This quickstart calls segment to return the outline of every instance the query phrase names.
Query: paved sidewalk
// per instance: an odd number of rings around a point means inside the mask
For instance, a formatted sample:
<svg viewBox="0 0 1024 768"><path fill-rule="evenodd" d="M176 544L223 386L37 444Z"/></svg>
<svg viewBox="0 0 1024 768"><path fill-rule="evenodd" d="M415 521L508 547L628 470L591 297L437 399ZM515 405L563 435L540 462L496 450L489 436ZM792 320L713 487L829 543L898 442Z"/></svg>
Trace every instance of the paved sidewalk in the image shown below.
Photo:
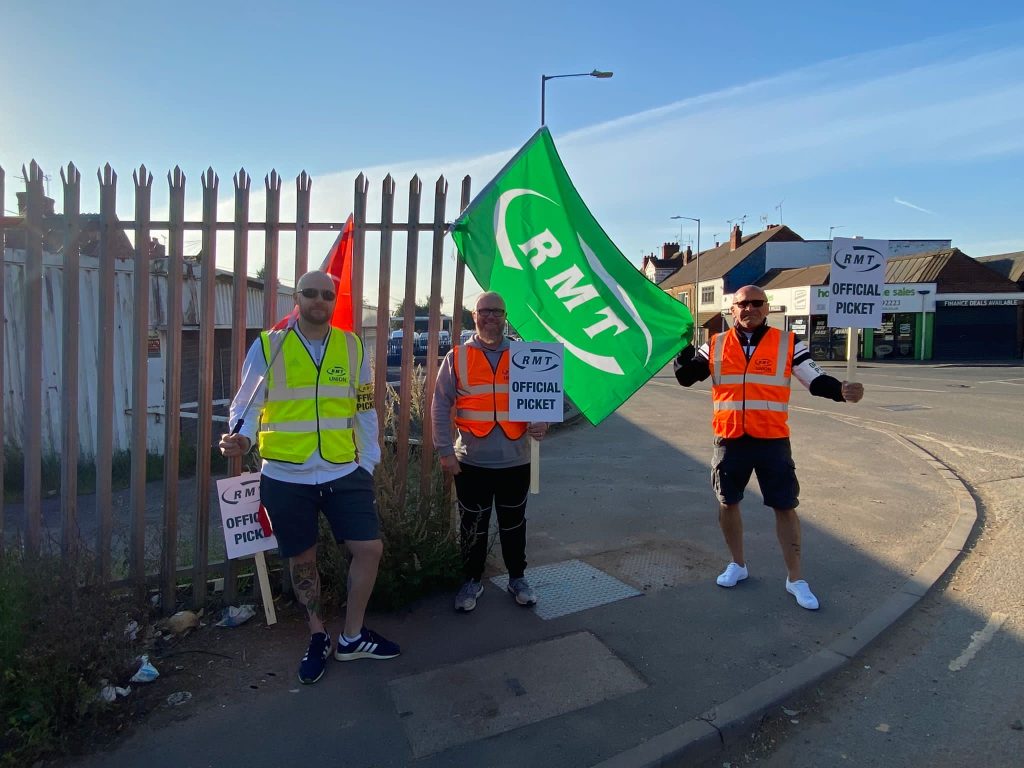
<svg viewBox="0 0 1024 768"><path fill-rule="evenodd" d="M975 520L973 501L951 473L899 437L851 425L828 414L856 413L856 405L830 403L794 389L793 444L801 485L805 575L823 605L817 613L800 609L784 589L785 574L774 531L774 519L752 484L744 506L749 579L730 591L715 586L714 578L727 561L710 486L710 398L705 386L685 391L663 372L597 429L583 423L557 430L542 445L541 494L529 500L528 573L542 600L536 610L520 608L490 580L475 612L464 616L451 611L452 595L438 595L401 613L373 617L373 627L402 644L404 654L393 661L335 664L318 685L270 692L159 728L142 729L114 751L81 762L85 766L277 766L299 760L333 766L628 766L685 764L706 756L760 712L835 670L915 603L956 556ZM293 676L296 658L281 659L281 674Z"/></svg>

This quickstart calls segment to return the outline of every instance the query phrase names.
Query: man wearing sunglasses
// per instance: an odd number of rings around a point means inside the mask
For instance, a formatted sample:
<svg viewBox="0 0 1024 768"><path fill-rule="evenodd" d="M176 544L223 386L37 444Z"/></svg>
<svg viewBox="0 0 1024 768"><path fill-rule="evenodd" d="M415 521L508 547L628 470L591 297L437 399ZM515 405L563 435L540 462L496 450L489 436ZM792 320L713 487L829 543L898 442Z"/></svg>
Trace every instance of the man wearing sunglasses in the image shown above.
<svg viewBox="0 0 1024 768"><path fill-rule="evenodd" d="M478 297L473 314L476 332L471 339L450 350L438 373L431 409L433 441L443 471L454 477L460 515L460 536L464 582L455 599L455 611L472 612L484 589L481 581L487 558L489 525L492 507L496 510L502 554L509 578L507 590L520 606L536 605L537 597L525 577L526 557L526 505L530 479L530 436L540 441L547 431L547 423L509 422L509 339L505 336L506 306L500 294L487 291ZM456 433L453 440L451 424L453 411Z"/></svg>
<svg viewBox="0 0 1024 768"><path fill-rule="evenodd" d="M692 345L684 348L674 362L676 379L685 387L712 377L714 452L712 471L713 486L719 501L719 523L732 559L717 579L717 585L730 589L749 577L744 554L740 502L751 475L755 473L766 505L774 509L777 535L787 570L786 589L804 609L816 610L820 604L801 573L801 531L797 512L799 486L792 457L787 419L791 376L795 376L812 394L839 402L858 402L864 396L862 383L842 382L826 374L813 360L804 342L767 325L768 297L760 287L749 285L736 291L731 309L734 328L714 336L696 352Z"/></svg>
<svg viewBox="0 0 1024 768"><path fill-rule="evenodd" d="M351 555L344 626L334 650L336 660L347 661L363 658L388 659L400 655L398 646L363 626L366 607L375 582L382 551L372 474L380 459L377 415L373 407L372 378L359 336L331 327L337 289L330 275L315 270L300 277L296 289L297 321L282 330L264 331L250 349L242 369L242 382L230 407L229 424L239 430L221 437L220 450L227 457L242 456L256 443L262 459L260 491L262 504L271 520L281 556L288 558L294 591L306 610L311 637L297 674L301 683L312 684L323 676L332 641L322 614L320 580L317 564L317 545L320 513L328 520L337 543L345 543ZM259 418L243 411L251 401L259 404Z"/></svg>

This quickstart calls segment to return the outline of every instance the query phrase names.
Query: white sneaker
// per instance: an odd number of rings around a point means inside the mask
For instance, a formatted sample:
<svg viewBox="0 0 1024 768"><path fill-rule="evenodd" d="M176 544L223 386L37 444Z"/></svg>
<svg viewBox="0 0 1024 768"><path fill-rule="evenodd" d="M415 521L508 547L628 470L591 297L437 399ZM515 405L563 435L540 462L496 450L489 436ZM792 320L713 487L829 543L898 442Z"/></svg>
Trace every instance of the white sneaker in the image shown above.
<svg viewBox="0 0 1024 768"><path fill-rule="evenodd" d="M787 577L786 584L786 591L795 597L797 603L803 608L810 610L816 610L820 607L817 599L810 589L808 583L804 580L798 580L792 583Z"/></svg>
<svg viewBox="0 0 1024 768"><path fill-rule="evenodd" d="M730 562L722 573L717 578L717 585L728 588L734 587L738 582L748 578L748 570L746 566L742 566L734 562Z"/></svg>

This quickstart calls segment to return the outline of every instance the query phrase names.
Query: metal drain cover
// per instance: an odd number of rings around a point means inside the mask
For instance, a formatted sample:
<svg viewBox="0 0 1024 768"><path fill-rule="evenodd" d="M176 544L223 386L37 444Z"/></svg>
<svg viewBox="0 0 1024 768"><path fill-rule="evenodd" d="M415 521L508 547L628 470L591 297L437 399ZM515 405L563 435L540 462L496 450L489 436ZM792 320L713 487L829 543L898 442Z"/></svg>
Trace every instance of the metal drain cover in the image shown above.
<svg viewBox="0 0 1024 768"><path fill-rule="evenodd" d="M639 596L643 593L600 570L578 559L528 569L526 575L538 598L534 611L540 618L548 620L631 597ZM508 574L491 577L492 584L503 590L507 588Z"/></svg>
<svg viewBox="0 0 1024 768"><path fill-rule="evenodd" d="M390 682L388 686L415 759L555 717L644 689L648 684L590 632L578 632L567 636L512 648ZM481 764L462 760L443 764Z"/></svg>

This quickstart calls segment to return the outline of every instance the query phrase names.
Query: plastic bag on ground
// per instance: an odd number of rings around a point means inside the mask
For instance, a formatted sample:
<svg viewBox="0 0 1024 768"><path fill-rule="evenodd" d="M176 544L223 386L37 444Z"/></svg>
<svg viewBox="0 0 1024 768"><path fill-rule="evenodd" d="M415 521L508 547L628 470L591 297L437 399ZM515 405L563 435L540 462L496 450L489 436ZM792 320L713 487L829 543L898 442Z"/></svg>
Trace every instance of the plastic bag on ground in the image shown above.
<svg viewBox="0 0 1024 768"><path fill-rule="evenodd" d="M124 688L111 685L104 685L97 694L96 699L108 703L115 701L118 696L126 697L132 692L130 687Z"/></svg>
<svg viewBox="0 0 1024 768"><path fill-rule="evenodd" d="M235 627L241 625L256 615L255 607L249 603L241 606L230 606L223 609L221 620L216 623L216 626L225 627Z"/></svg>
<svg viewBox="0 0 1024 768"><path fill-rule="evenodd" d="M158 670L151 664L147 655L141 656L141 663L139 669L131 678L131 682L140 683L146 683L151 682L159 676Z"/></svg>

